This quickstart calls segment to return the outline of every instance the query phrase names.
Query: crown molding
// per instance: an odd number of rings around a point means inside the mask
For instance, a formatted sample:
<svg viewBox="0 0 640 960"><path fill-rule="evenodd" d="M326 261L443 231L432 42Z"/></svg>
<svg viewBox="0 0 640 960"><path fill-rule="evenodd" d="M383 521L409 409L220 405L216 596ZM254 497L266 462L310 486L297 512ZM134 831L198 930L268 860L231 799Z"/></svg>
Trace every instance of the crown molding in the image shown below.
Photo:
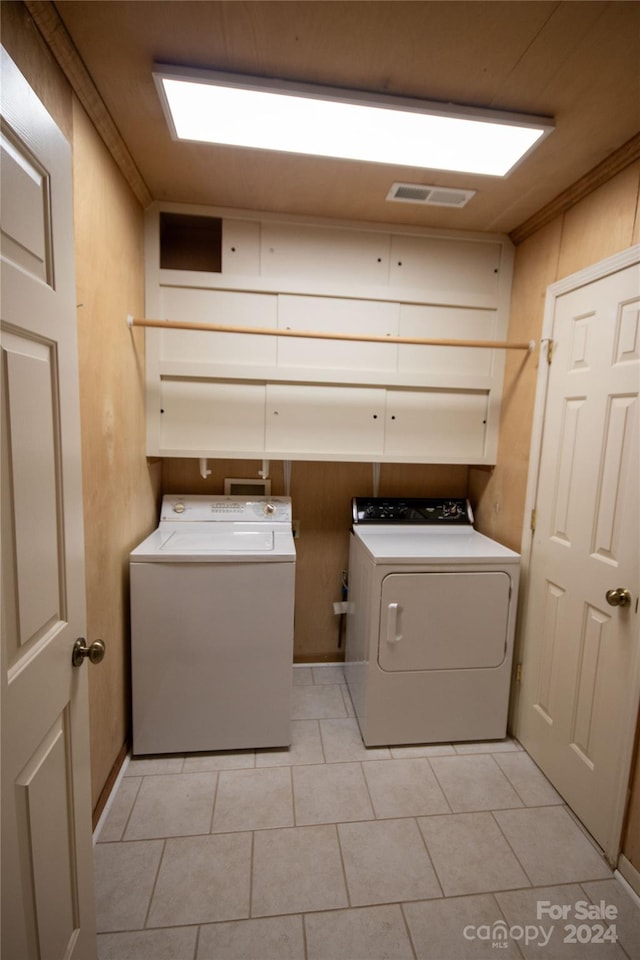
<svg viewBox="0 0 640 960"><path fill-rule="evenodd" d="M144 208L150 205L153 198L90 75L83 62L53 3L48 0L24 0L24 4L55 59L64 73L78 99L86 111L135 196Z"/></svg>
<svg viewBox="0 0 640 960"><path fill-rule="evenodd" d="M508 234L509 238L516 246L573 206L640 158L640 133L633 137L599 164Z"/></svg>

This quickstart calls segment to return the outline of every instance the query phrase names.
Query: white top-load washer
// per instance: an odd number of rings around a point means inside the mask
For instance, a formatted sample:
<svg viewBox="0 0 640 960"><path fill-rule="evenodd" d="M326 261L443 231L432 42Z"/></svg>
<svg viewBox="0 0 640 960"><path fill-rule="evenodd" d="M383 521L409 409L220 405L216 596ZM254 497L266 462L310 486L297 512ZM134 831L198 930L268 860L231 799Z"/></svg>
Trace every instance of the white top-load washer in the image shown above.
<svg viewBox="0 0 640 960"><path fill-rule="evenodd" d="M363 739L366 745L401 744L501 739L506 733L519 574L519 555L475 530L468 500L456 498L354 498L349 561L349 596L345 672Z"/></svg>
<svg viewBox="0 0 640 960"><path fill-rule="evenodd" d="M290 498L167 495L163 499L159 527L130 553L133 750L134 755L246 749L289 745L292 676L295 558Z"/></svg>

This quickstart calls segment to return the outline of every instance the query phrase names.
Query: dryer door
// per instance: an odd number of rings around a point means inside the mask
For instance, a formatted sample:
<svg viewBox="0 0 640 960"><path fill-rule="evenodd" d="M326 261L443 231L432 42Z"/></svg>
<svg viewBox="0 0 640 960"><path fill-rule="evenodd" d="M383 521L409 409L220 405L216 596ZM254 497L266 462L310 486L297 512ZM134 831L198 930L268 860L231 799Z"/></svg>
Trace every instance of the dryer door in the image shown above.
<svg viewBox="0 0 640 960"><path fill-rule="evenodd" d="M504 662L507 648L507 633L511 585L511 577L504 571L450 572L393 573L386 576L382 583L378 664L384 671L406 671L497 668Z"/></svg>

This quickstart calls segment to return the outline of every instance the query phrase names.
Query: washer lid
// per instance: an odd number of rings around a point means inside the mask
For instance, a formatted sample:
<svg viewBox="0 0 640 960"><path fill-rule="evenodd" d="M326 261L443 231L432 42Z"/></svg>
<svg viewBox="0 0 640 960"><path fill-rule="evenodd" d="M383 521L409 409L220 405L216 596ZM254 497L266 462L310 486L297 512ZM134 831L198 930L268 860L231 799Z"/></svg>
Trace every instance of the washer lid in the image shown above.
<svg viewBox="0 0 640 960"><path fill-rule="evenodd" d="M171 554L223 552L251 554L256 552L273 551L274 547L274 534L272 530L260 531L246 531L240 530L222 531L208 530L182 530L170 532L162 542L159 549L161 553Z"/></svg>
<svg viewBox="0 0 640 960"><path fill-rule="evenodd" d="M164 523L132 551L130 557L131 561L176 562L248 562L293 561L296 555L293 537L289 529L262 528L248 524L210 523L200 524L196 523L185 526L168 523Z"/></svg>
<svg viewBox="0 0 640 960"><path fill-rule="evenodd" d="M362 543L374 562L389 563L415 563L423 560L449 562L468 560L472 562L493 562L497 560L505 562L519 562L520 555L510 549L466 526L452 528L390 525L374 526L362 525L354 526L352 535Z"/></svg>

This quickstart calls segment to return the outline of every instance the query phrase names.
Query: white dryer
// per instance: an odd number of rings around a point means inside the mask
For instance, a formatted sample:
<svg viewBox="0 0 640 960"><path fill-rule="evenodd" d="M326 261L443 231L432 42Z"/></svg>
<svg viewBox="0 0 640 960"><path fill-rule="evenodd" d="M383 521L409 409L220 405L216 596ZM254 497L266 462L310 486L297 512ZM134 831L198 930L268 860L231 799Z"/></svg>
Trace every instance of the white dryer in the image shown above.
<svg viewBox="0 0 640 960"><path fill-rule="evenodd" d="M130 554L133 753L137 755L284 746L290 744L295 562L291 506L289 498L247 498L230 496L164 496L159 527Z"/></svg>
<svg viewBox="0 0 640 960"><path fill-rule="evenodd" d="M353 502L353 525L350 539L349 588L345 673L365 745L422 743L501 739L506 733L519 575L520 555L475 531L470 507L466 499L440 499L356 498Z"/></svg>

